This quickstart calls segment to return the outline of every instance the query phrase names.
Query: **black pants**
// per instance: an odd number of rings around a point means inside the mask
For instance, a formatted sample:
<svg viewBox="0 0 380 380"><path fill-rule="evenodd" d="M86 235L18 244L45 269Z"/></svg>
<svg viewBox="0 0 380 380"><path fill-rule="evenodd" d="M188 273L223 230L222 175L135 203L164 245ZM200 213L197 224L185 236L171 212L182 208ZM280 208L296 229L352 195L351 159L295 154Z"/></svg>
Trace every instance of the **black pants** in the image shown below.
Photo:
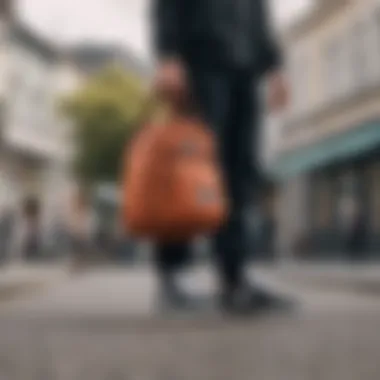
<svg viewBox="0 0 380 380"><path fill-rule="evenodd" d="M199 107L201 115L216 134L221 162L227 184L227 189L231 199L231 212L229 220L215 238L215 245L214 254L220 277L225 286L232 287L237 285L241 279L242 271L245 260L248 255L248 241L245 231L244 212L248 203L252 200L255 187L259 179L257 148L258 115L257 86L251 73L239 71L219 70L191 69L190 74L191 83L195 102ZM159 271L166 273L175 270L189 260L190 250L188 242L174 245L157 244L156 253L156 263Z"/></svg>

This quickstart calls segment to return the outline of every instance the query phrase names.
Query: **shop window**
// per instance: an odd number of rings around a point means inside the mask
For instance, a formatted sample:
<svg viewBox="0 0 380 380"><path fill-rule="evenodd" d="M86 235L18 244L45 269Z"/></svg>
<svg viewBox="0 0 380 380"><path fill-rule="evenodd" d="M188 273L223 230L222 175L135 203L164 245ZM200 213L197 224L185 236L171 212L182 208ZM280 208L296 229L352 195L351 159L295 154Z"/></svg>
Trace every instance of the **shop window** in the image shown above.
<svg viewBox="0 0 380 380"><path fill-rule="evenodd" d="M331 193L331 186L330 182L327 178L323 178L316 181L315 192L315 216L316 224L317 228L322 229L329 228L332 220Z"/></svg>
<svg viewBox="0 0 380 380"><path fill-rule="evenodd" d="M341 192L346 195L351 196L352 196L356 193L357 189L357 182L354 173L350 172L350 173L343 175L341 182Z"/></svg>
<svg viewBox="0 0 380 380"><path fill-rule="evenodd" d="M378 233L380 233L380 163L376 163L373 168L371 175L372 179L371 183L372 203L371 212L373 229Z"/></svg>

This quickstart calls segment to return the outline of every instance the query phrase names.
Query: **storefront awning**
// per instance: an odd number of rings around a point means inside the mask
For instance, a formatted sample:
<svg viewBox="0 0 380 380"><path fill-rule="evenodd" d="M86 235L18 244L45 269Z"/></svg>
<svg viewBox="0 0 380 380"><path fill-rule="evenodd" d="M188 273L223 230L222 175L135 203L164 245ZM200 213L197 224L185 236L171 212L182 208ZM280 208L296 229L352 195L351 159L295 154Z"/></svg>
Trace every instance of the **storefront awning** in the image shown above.
<svg viewBox="0 0 380 380"><path fill-rule="evenodd" d="M351 132L343 133L313 145L301 148L279 156L269 168L268 173L275 181L282 181L305 172L311 171L329 164L358 156L375 149L380 146L380 121L366 124L360 127L354 128Z"/></svg>

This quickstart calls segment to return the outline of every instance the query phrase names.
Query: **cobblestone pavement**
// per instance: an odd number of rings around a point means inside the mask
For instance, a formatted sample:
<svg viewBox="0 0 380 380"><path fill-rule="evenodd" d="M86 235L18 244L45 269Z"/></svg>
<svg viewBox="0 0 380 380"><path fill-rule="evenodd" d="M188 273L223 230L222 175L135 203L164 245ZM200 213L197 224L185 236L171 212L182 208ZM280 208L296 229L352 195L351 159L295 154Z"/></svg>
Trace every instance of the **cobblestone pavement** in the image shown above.
<svg viewBox="0 0 380 380"><path fill-rule="evenodd" d="M24 301L0 313L0 379L13 380L128 380L212 380L380 380L380 297L339 291L333 292L303 287L265 275L257 275L260 281L298 299L302 307L292 314L260 316L247 320L227 320L211 312L186 318L161 316L153 312L154 281L149 273L136 271L127 276L121 271L110 271L106 273L92 273L28 301ZM213 279L207 272L193 275L188 280L194 291L212 291Z"/></svg>

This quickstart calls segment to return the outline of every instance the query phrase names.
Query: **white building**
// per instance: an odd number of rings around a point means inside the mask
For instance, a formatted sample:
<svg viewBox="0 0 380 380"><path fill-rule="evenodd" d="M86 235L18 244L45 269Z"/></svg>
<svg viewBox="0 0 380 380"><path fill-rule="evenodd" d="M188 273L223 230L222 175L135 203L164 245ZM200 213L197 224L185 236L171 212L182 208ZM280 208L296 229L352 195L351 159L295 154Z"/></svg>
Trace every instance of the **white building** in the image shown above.
<svg viewBox="0 0 380 380"><path fill-rule="evenodd" d="M350 249L346 232L347 216L340 210L353 202L365 229L360 240L360 255L379 259L380 233L380 99L379 91L380 77L380 2L376 0L351 1L347 0L318 0L311 12L291 26L283 35L290 81L292 85L292 106L278 134L277 146L271 170L279 182L280 201L279 242L280 252L290 257L298 243L305 239L310 248L304 253L311 257L341 258Z"/></svg>
<svg viewBox="0 0 380 380"><path fill-rule="evenodd" d="M8 24L1 43L3 60L0 65L5 73L2 78L4 92L2 97L4 106L1 123L0 180L0 210L5 206L11 207L19 213L23 200L27 197L33 197L38 200L42 213L42 234L47 238L52 227L63 217L63 213L67 207L65 201L70 182L68 165L72 154L72 147L69 123L62 116L59 111L58 102L64 91L69 91L65 64L59 51L14 19Z"/></svg>

